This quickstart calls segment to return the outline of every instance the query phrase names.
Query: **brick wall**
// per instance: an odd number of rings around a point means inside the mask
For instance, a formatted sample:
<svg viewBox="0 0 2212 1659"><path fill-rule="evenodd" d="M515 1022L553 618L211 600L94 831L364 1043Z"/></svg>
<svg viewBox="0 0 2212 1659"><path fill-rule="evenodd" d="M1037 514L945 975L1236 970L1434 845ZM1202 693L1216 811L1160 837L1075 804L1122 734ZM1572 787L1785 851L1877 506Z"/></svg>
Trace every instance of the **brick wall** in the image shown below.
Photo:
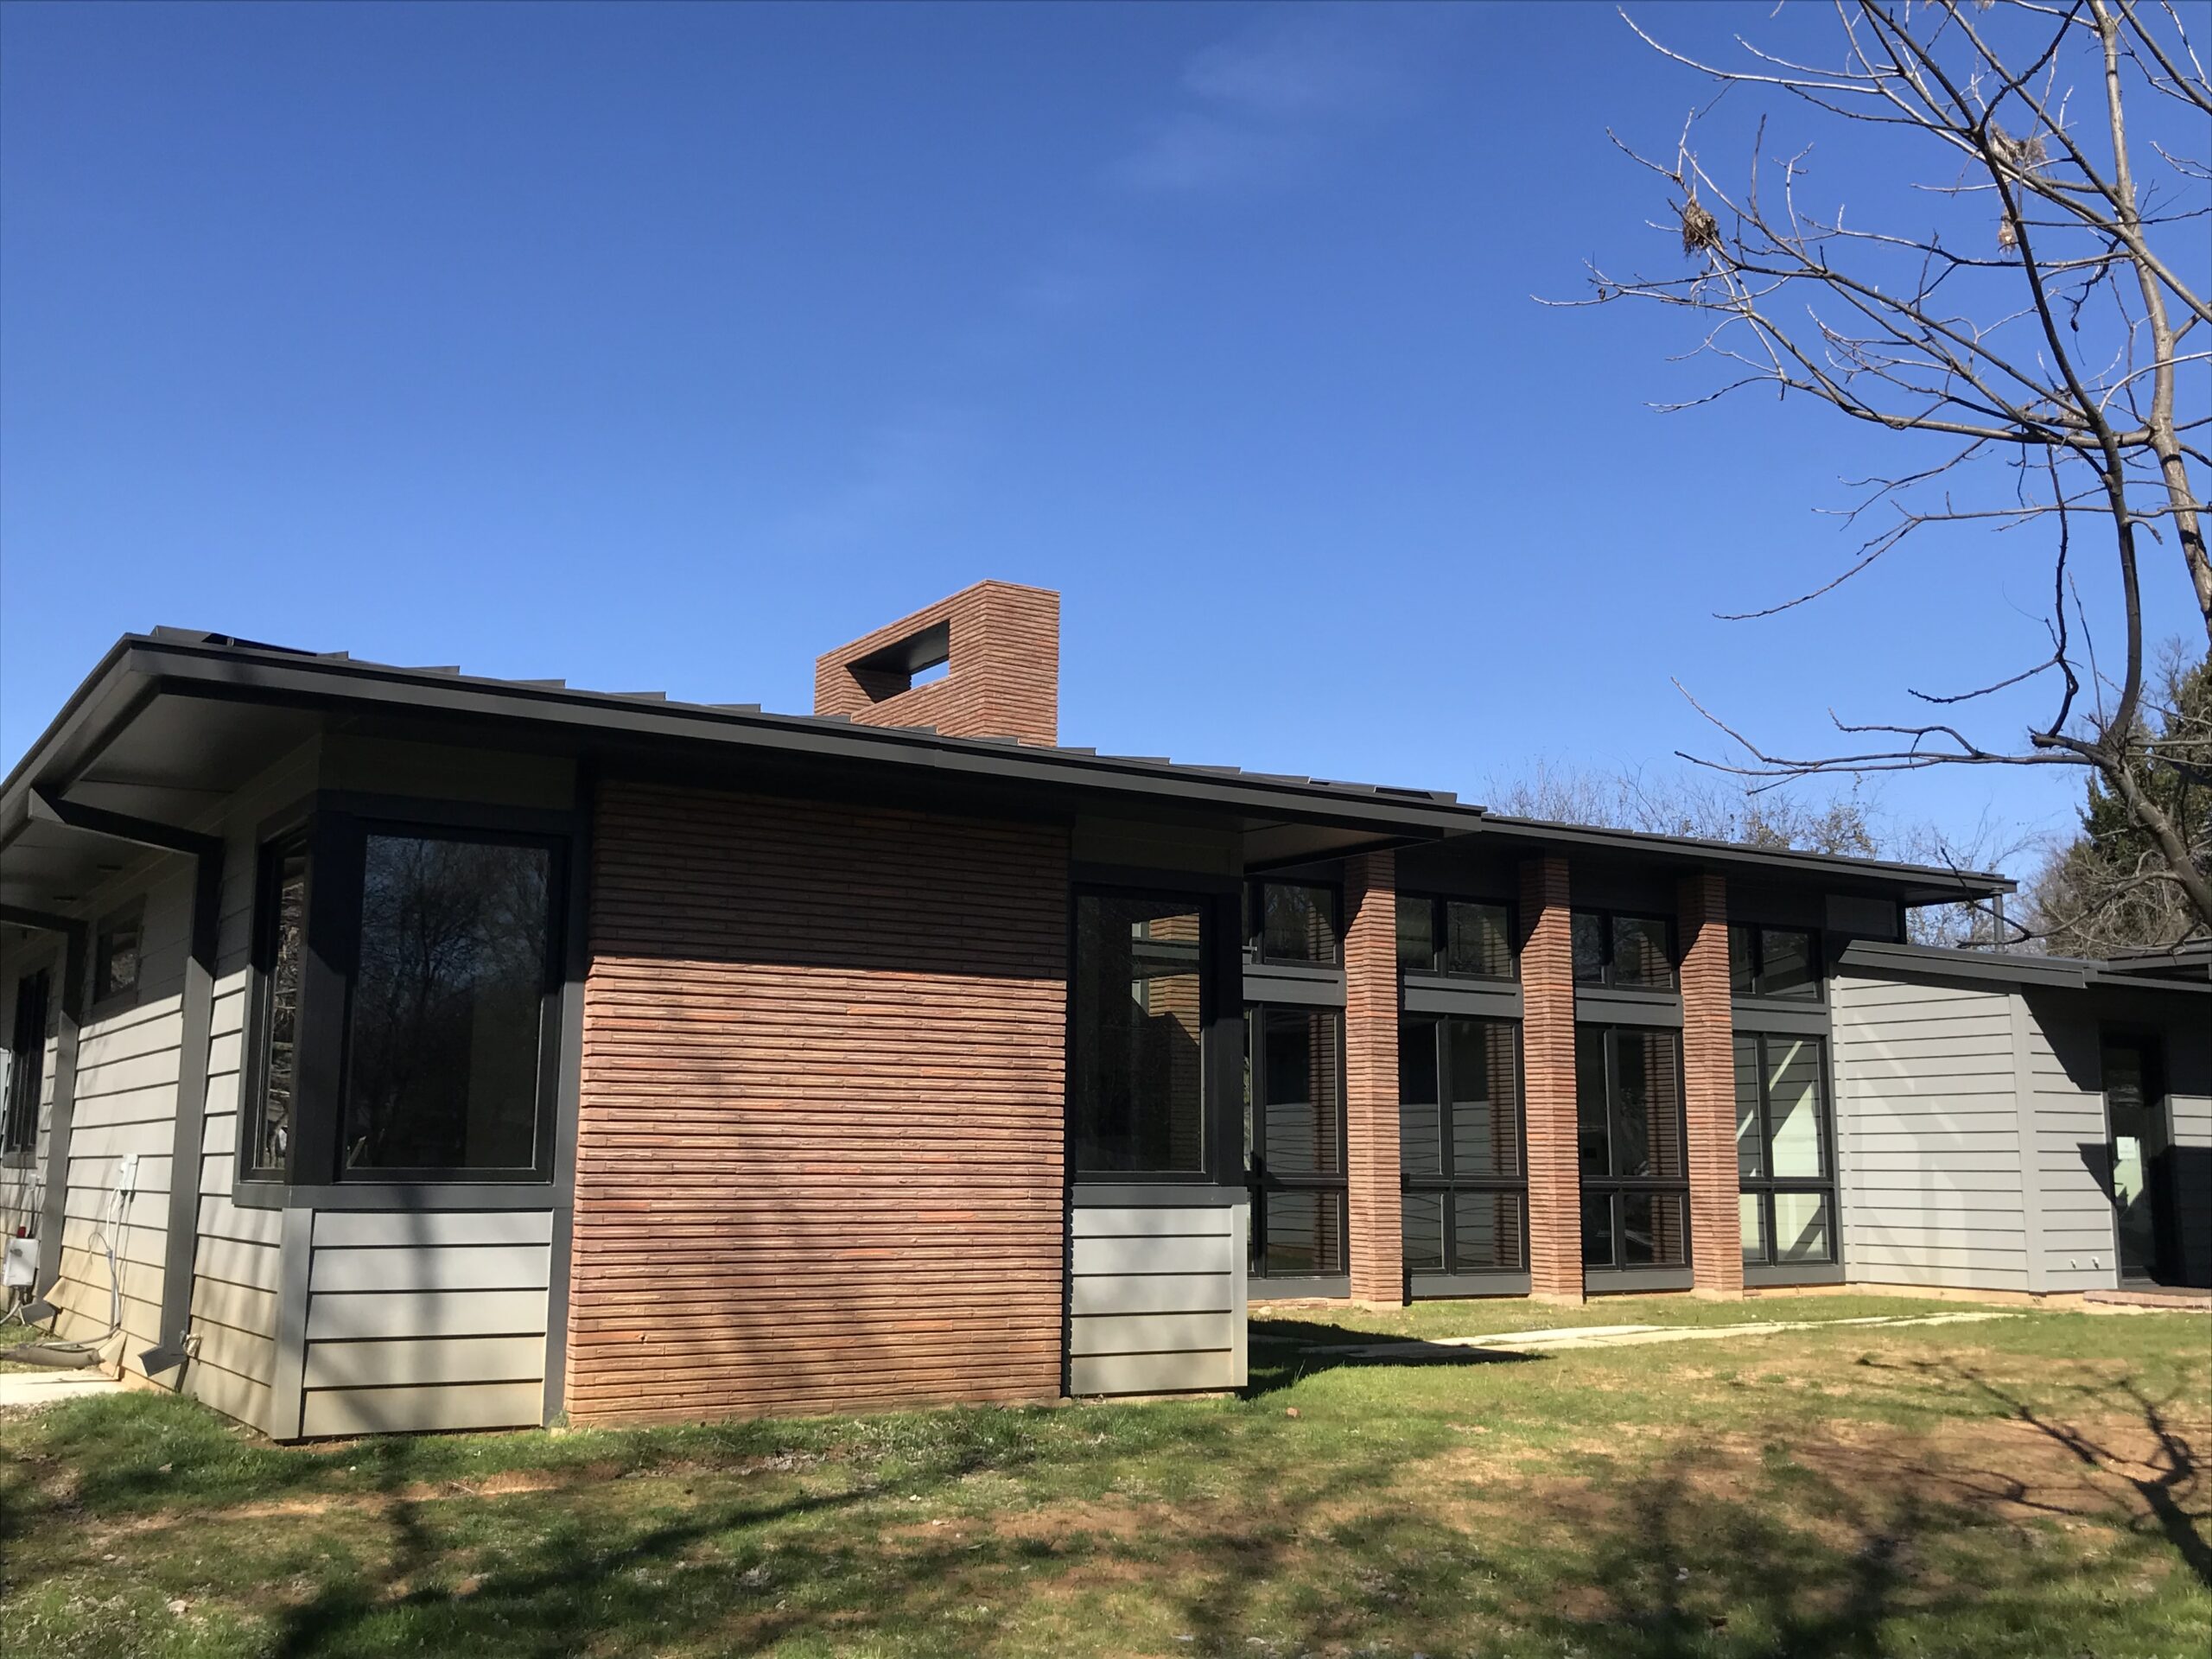
<svg viewBox="0 0 2212 1659"><path fill-rule="evenodd" d="M1346 1122L1351 1293L1357 1300L1398 1306L1404 1299L1402 1232L1397 1040L1400 1004L1395 942L1395 855L1386 852L1354 856L1345 863Z"/></svg>
<svg viewBox="0 0 2212 1659"><path fill-rule="evenodd" d="M1523 1086L1527 1129L1532 1293L1541 1299L1580 1302L1584 1287L1580 1216L1580 1193L1577 1158L1573 984L1567 863L1562 857L1538 857L1524 861L1520 872L1520 915L1524 935L1520 962L1523 1003Z"/></svg>
<svg viewBox="0 0 2212 1659"><path fill-rule="evenodd" d="M1700 1294L1740 1297L1744 1285L1740 1248L1731 994L1725 880L1716 874L1684 877L1678 886L1678 927L1682 955L1680 977L1684 1024L1682 1052L1694 1285Z"/></svg>
<svg viewBox="0 0 2212 1659"><path fill-rule="evenodd" d="M815 712L877 725L931 725L950 737L1008 736L1046 746L1057 742L1059 594L1050 590L986 580L817 658ZM949 630L949 671L940 679L914 687L905 670L871 664L868 662L941 625Z"/></svg>
<svg viewBox="0 0 2212 1659"><path fill-rule="evenodd" d="M1062 1360L1064 1062L1067 845L1052 829L610 782L599 797L584 1029L567 1382L569 1412L579 1421L643 1421L1058 1396Z"/></svg>

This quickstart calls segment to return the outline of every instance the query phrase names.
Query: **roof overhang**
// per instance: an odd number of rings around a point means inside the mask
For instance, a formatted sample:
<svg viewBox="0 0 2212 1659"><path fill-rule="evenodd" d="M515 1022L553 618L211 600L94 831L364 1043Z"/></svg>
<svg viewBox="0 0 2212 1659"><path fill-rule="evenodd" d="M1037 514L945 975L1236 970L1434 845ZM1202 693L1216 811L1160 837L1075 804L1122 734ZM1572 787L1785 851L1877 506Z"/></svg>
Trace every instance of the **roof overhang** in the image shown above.
<svg viewBox="0 0 2212 1659"><path fill-rule="evenodd" d="M2212 976L2164 976L2145 973L2129 963L1861 940L1848 944L1838 958L1838 968L1879 977L1933 977L2026 989L2083 990L2098 987L2205 995L2212 993Z"/></svg>

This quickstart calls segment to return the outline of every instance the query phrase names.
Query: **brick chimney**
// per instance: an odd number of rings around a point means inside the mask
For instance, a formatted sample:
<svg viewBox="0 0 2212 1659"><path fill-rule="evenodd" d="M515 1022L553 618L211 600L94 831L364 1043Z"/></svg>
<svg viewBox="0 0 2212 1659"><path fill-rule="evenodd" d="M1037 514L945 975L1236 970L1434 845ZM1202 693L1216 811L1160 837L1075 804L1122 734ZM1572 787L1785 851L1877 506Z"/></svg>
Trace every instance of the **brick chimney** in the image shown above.
<svg viewBox="0 0 2212 1659"><path fill-rule="evenodd" d="M1059 594L1040 588L987 579L817 658L815 714L846 715L861 723L887 726L930 725L949 737L1009 737L1048 747L1057 741ZM946 672L917 685L915 677L942 664Z"/></svg>

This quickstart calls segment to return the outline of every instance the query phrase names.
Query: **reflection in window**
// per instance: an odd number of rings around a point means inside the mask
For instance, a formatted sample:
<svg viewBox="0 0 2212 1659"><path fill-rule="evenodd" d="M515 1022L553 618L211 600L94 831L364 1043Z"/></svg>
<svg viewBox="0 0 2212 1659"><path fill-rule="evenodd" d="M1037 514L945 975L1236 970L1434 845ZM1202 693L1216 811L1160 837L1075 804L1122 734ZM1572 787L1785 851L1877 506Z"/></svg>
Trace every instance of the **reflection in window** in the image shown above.
<svg viewBox="0 0 2212 1659"><path fill-rule="evenodd" d="M143 928L143 905L135 906L101 920L96 934L92 996L95 1005L134 992L139 983Z"/></svg>
<svg viewBox="0 0 2212 1659"><path fill-rule="evenodd" d="M1336 894L1332 888L1319 886L1269 882L1260 884L1260 958L1265 962L1334 966L1339 960Z"/></svg>
<svg viewBox="0 0 2212 1659"><path fill-rule="evenodd" d="M1344 1117L1341 1078L1342 1013L1333 1008L1252 1007L1246 1017L1247 1169L1253 1207L1251 1269L1259 1274L1278 1276L1335 1275L1347 1271L1344 1230Z"/></svg>
<svg viewBox="0 0 2212 1659"><path fill-rule="evenodd" d="M1818 1000L1821 991L1820 958L1813 932L1732 923L1728 929L1732 995Z"/></svg>
<svg viewBox="0 0 2212 1659"><path fill-rule="evenodd" d="M1585 1265L1588 1267L1679 1267L1688 1261L1686 1139L1678 1037L1670 1031L1630 1027L1581 1027L1576 1033L1578 1155L1584 1190Z"/></svg>
<svg viewBox="0 0 2212 1659"><path fill-rule="evenodd" d="M1077 897L1069 1109L1072 1160L1077 1173L1199 1173L1205 1172L1201 979L1202 913L1192 900L1085 893Z"/></svg>
<svg viewBox="0 0 2212 1659"><path fill-rule="evenodd" d="M1402 971L1433 972L1436 958L1433 900L1401 894L1395 902L1397 961Z"/></svg>
<svg viewBox="0 0 2212 1659"><path fill-rule="evenodd" d="M1671 925L1664 918L1611 914L1592 912L1574 912L1571 918L1574 982L1579 985L1614 987L1632 989L1673 990L1676 985Z"/></svg>
<svg viewBox="0 0 2212 1659"><path fill-rule="evenodd" d="M1830 1262L1834 1260L1833 1155L1825 1102L1823 1046L1815 1039L1776 1033L1739 1033L1733 1039L1743 1255L1747 1267Z"/></svg>
<svg viewBox="0 0 2212 1659"><path fill-rule="evenodd" d="M298 1056L309 864L304 840L293 840L265 853L260 912L263 934L257 950L264 1039L257 1087L248 1132L246 1166L249 1175L283 1175L289 1166L296 1115Z"/></svg>
<svg viewBox="0 0 2212 1659"><path fill-rule="evenodd" d="M371 834L364 846L358 964L351 995L342 1160L346 1170L518 1171L537 1164L544 1002L551 981L551 853L544 847L415 835Z"/></svg>
<svg viewBox="0 0 2212 1659"><path fill-rule="evenodd" d="M1516 1024L1464 1017L1414 1017L1402 1020L1400 1029L1400 1141L1406 1260L1409 1272L1465 1274L1522 1271L1526 1266L1526 1179L1522 1149L1523 1118Z"/></svg>

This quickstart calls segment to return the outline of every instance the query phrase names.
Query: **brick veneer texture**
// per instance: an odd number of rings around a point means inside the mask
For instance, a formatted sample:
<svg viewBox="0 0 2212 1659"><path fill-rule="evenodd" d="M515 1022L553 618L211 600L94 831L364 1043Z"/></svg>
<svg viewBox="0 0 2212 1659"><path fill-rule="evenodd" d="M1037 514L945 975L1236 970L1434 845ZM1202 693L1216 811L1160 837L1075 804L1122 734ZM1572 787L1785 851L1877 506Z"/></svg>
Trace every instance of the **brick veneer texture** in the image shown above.
<svg viewBox="0 0 2212 1659"><path fill-rule="evenodd" d="M599 792L591 898L592 961L585 987L567 1375L568 1409L578 1422L630 1422L880 1409L931 1402L1034 1401L1058 1395L1062 1366L1067 840L1060 829L611 781Z"/></svg>
<svg viewBox="0 0 2212 1659"><path fill-rule="evenodd" d="M1346 863L1344 951L1346 979L1345 1095L1351 1294L1357 1301L1395 1306L1404 1301L1398 1092L1399 979L1396 957L1395 856L1385 852L1356 856Z"/></svg>
<svg viewBox="0 0 2212 1659"><path fill-rule="evenodd" d="M1744 1287L1740 1248L1732 1008L1725 880L1716 874L1685 876L1678 885L1678 929L1682 949L1683 1069L1689 1171L1691 1246L1695 1289L1703 1295L1740 1298Z"/></svg>
<svg viewBox="0 0 2212 1659"><path fill-rule="evenodd" d="M1568 870L1565 859L1542 856L1524 861L1520 872L1520 916L1525 932L1520 963L1523 1007L1523 1097L1527 1128L1531 1290L1540 1299L1572 1302L1583 1300L1575 1081L1574 1004Z"/></svg>
<svg viewBox="0 0 2212 1659"><path fill-rule="evenodd" d="M1047 747L1057 741L1057 691L1060 599L1057 592L997 581L983 581L817 658L815 714L849 716L860 724L934 727L945 736L1012 738ZM948 673L936 681L915 686L905 673L854 666L868 657L897 645L942 623L949 626Z"/></svg>

